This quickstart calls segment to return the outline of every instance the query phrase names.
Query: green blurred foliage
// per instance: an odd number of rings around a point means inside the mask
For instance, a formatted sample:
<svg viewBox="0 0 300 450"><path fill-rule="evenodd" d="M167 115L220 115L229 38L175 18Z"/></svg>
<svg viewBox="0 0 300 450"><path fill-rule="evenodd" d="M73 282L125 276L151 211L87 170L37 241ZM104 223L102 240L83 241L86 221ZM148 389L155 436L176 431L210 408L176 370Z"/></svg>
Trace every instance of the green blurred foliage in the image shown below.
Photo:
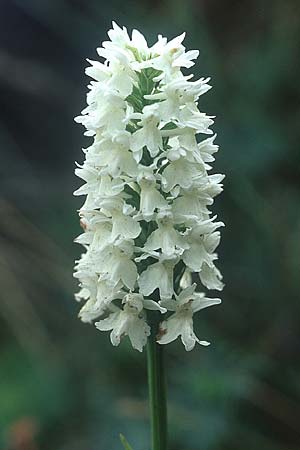
<svg viewBox="0 0 300 450"><path fill-rule="evenodd" d="M71 195L78 183L73 174L75 160L82 161L81 147L89 145L72 118L84 107L87 80L84 74L85 58L96 58L95 48L104 38L111 21L140 29L153 42L158 32L171 37L185 30L187 48L200 48L200 58L194 69L195 76L211 76L214 89L200 100L202 109L217 116L215 128L220 146L216 169L226 174L225 193L216 201L215 210L226 225L220 250L220 264L226 283L221 307L200 314L196 321L196 332L214 344L208 349L199 348L186 354L179 343L168 345L167 352L169 399L170 450L296 450L300 448L299 316L300 190L300 131L299 84L300 4L295 0L279 1L155 0L139 1L27 0L3 0L1 4L0 85L2 104L0 116L1 180L0 324L0 447L6 449L81 450L120 449L119 432L123 433L135 450L149 450L149 433L145 357L132 350L125 340L119 348L111 347L108 336L77 320L78 305L72 300L76 285L72 278L73 261L81 252L71 241L80 232L76 211L80 205ZM35 424L25 435L27 447L21 447L20 440L28 423Z"/></svg>

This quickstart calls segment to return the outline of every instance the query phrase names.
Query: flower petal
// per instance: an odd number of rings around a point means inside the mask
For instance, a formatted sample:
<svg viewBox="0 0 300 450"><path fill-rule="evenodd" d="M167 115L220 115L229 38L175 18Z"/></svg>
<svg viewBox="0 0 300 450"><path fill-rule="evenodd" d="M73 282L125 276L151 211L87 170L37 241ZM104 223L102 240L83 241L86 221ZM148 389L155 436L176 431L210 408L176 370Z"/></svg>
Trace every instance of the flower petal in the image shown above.
<svg viewBox="0 0 300 450"><path fill-rule="evenodd" d="M163 307L158 303L150 299L144 299L143 301L143 305L145 309L152 310L158 310L162 313L166 313L167 311L168 310L164 307Z"/></svg>

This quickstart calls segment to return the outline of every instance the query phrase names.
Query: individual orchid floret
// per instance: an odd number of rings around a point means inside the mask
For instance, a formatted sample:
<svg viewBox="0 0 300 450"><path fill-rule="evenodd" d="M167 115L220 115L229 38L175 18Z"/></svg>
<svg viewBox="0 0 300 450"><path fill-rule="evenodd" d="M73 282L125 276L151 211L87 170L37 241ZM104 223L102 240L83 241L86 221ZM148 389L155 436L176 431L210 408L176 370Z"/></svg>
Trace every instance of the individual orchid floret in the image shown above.
<svg viewBox="0 0 300 450"><path fill-rule="evenodd" d="M123 300L123 309L116 307L112 308L113 312L106 318L95 323L96 327L101 331L107 331L112 330L110 337L112 343L115 347L120 344L121 337L128 335L132 345L137 350L142 351L143 347L146 345L147 339L151 332L150 326L147 323L143 314L143 303L138 293L136 296L126 296Z"/></svg>
<svg viewBox="0 0 300 450"><path fill-rule="evenodd" d="M179 77L181 78L176 78L163 86L160 92L159 92L143 96L148 100L159 100L158 106L161 117L164 121L169 121L170 119L180 121L182 107L190 104L194 106L194 102L198 100L199 96L207 92L212 87L207 84L209 78L205 79L203 78L195 82L189 81L187 80L191 77Z"/></svg>
<svg viewBox="0 0 300 450"><path fill-rule="evenodd" d="M211 87L209 78L193 79L193 75L182 72L182 68L188 69L194 65L199 53L196 49L187 52L183 44L185 33L170 40L160 35L152 47L137 29L130 33L113 22L108 38L97 51L100 60L88 60L90 66L85 73L92 79L88 86L87 105L75 120L83 125L92 141L83 151L85 162L76 166L75 173L85 183L73 193L86 198L78 212L83 233L75 239L85 250L75 265L74 276L79 281L79 291L74 297L82 303L79 316L83 322L94 323L100 331L110 331L111 343L117 346L127 334L134 349L142 351L150 334L161 344L167 344L180 336L187 350L191 350L197 341L206 346L206 341L199 341L193 330L193 314L203 308L220 303L219 299L207 299L204 294L196 293L192 281L196 280L207 289L223 290L222 276L216 265L220 233L218 229L224 225L212 217L210 209L216 196L222 191L223 175L210 173L217 149L212 131L213 117L199 110L198 101Z"/></svg>
<svg viewBox="0 0 300 450"><path fill-rule="evenodd" d="M89 295L88 299L84 305L79 312L79 316L83 322L93 323L91 322L96 319L105 313L112 301L118 299L122 299L125 294L120 291L121 283L117 284L114 288L110 285L104 280L99 280L97 284L97 290L95 296Z"/></svg>
<svg viewBox="0 0 300 450"><path fill-rule="evenodd" d="M197 224L191 231L187 238L189 245L188 249L185 250L182 258L187 268L194 272L201 272L202 267L204 263L212 267L213 261L217 259L217 256L214 252L219 244L221 236L219 231L211 231L213 229L215 229L219 226L224 225L221 223L214 223L207 221L210 226L210 231L211 232L203 233L203 227L201 223L198 227Z"/></svg>
<svg viewBox="0 0 300 450"><path fill-rule="evenodd" d="M107 174L115 178L125 175L132 177L136 176L138 172L137 164L131 151L129 150L130 146L128 132L124 131L117 136L104 139L95 144L95 150L93 153L93 159L94 157L93 165L99 167L98 173L102 176Z"/></svg>
<svg viewBox="0 0 300 450"><path fill-rule="evenodd" d="M154 211L161 208L165 208L167 206L167 202L160 191L157 184L155 176L153 174L141 172L140 176L137 179L140 189L140 209L141 215L144 220L148 221L153 219Z"/></svg>
<svg viewBox="0 0 300 450"><path fill-rule="evenodd" d="M151 331L149 326L146 321L146 317L144 309L155 310L165 313L167 310L151 299L145 300L141 294L129 293L122 299L123 309L112 307L112 312L108 317L99 321L94 325L101 331L112 330L111 335L111 341L114 346L118 346L122 337L128 335L132 345L137 350L141 351L146 343Z"/></svg>
<svg viewBox="0 0 300 450"><path fill-rule="evenodd" d="M104 249L99 257L97 267L99 274L114 286L121 281L126 288L133 290L138 277L137 267L132 260L133 250L133 243L129 241L121 241L118 245L112 244ZM122 244L126 246L128 248L122 248Z"/></svg>
<svg viewBox="0 0 300 450"><path fill-rule="evenodd" d="M170 41L160 35L158 37L158 41L150 48L153 58L149 58L143 65L142 67L152 67L161 72L161 74L156 78L157 80L168 81L177 76L181 74L180 67L191 68L194 64L193 60L197 58L199 54L199 50L194 50L185 52L185 48L182 44L185 37L185 33L180 34L182 35L176 37Z"/></svg>
<svg viewBox="0 0 300 450"><path fill-rule="evenodd" d="M155 157L159 152L160 149L162 149L162 136L158 127L160 121L160 117L157 104L152 104L143 108L143 113L141 116L141 120L137 123L140 127L137 131L132 134L131 141L131 150L134 152L138 152L140 158L142 155L141 151L146 143L151 157Z"/></svg>
<svg viewBox="0 0 300 450"><path fill-rule="evenodd" d="M186 288L178 295L175 294L175 300L164 301L163 304L168 310L176 312L167 319L168 320L162 322L160 326L159 337L158 342L161 344L166 344L171 342L181 335L181 340L184 345L186 350L188 351L192 350L197 342L202 345L207 346L210 342L199 340L193 331L193 314L198 311L207 307L221 303L219 298L210 299L205 297L204 294L195 292L196 284L191 286Z"/></svg>
<svg viewBox="0 0 300 450"><path fill-rule="evenodd" d="M148 296L158 289L161 301L172 298L174 291L174 284L173 280L175 264L178 262L177 259L166 259L162 256L159 261L148 266L146 270L141 273L138 280L138 283L140 291L143 295Z"/></svg>
<svg viewBox="0 0 300 450"><path fill-rule="evenodd" d="M161 249L162 254L168 257L178 254L178 252L183 253L184 250L189 248L189 244L186 239L186 237L174 228L173 214L169 210L163 209L157 214L156 221L159 227L150 234L143 249L145 251L152 252L150 251Z"/></svg>
<svg viewBox="0 0 300 450"><path fill-rule="evenodd" d="M195 182L199 178L203 178L203 169L196 163L193 164L183 157L171 162L164 170L162 175L163 179L162 184L163 189L166 193L170 191L177 185L185 189L189 189Z"/></svg>
<svg viewBox="0 0 300 450"><path fill-rule="evenodd" d="M124 202L122 198L111 197L102 201L101 206L104 214L111 218L112 227L111 236L112 241L116 241L116 238L128 239L128 240L136 238L140 234L141 230L140 224L132 217L132 213L134 212L134 208L130 205Z"/></svg>

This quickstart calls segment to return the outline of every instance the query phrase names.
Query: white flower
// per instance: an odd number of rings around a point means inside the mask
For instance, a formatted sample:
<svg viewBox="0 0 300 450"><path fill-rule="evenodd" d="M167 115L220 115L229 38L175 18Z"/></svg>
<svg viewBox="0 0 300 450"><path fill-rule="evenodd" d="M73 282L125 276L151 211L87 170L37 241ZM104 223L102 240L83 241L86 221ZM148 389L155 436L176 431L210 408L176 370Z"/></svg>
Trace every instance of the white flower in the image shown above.
<svg viewBox="0 0 300 450"><path fill-rule="evenodd" d="M167 202L166 201L158 189L158 187L154 176L152 175L142 174L142 177L138 181L141 190L140 193L140 209L142 217L147 221L152 219L154 211L157 209L163 208L167 206Z"/></svg>
<svg viewBox="0 0 300 450"><path fill-rule="evenodd" d="M203 177L202 167L198 168L198 164L193 164L184 158L180 158L176 160L171 162L170 163L163 172L163 180L162 185L165 192L168 192L172 189L177 185L185 189L189 189L194 183L197 179Z"/></svg>
<svg viewBox="0 0 300 450"><path fill-rule="evenodd" d="M114 287L108 284L103 280L99 280L97 284L97 291L96 296L91 296L86 302L79 312L79 316L83 322L91 322L95 319L102 315L107 309L111 302L116 299L122 298L125 295L121 293L120 288L120 284Z"/></svg>
<svg viewBox="0 0 300 450"><path fill-rule="evenodd" d="M128 335L132 345L137 350L141 351L146 343L151 331L150 326L146 323L145 316L143 312L143 308L152 309L156 309L164 313L166 310L152 300L144 300L143 296L139 294L129 294L124 297L122 302L124 306L122 310L116 307L115 307L113 312L106 318L100 321L95 324L98 329L102 331L112 330L110 337L113 345L118 346L122 337Z"/></svg>
<svg viewBox="0 0 300 450"><path fill-rule="evenodd" d="M183 261L189 269L195 272L200 272L204 263L205 263L209 266L212 266L215 259L217 259L217 255L214 252L220 241L220 232L214 232L210 234L201 235L201 227L199 230L196 225L188 237L189 247L184 253L182 257Z"/></svg>
<svg viewBox="0 0 300 450"><path fill-rule="evenodd" d="M132 91L133 85L133 81L132 77L133 73L128 71L125 66L116 61L112 61L110 67L98 61L87 60L92 65L86 69L86 74L92 78L99 82L105 82L111 90L116 90L122 98L126 98Z"/></svg>
<svg viewBox="0 0 300 450"><path fill-rule="evenodd" d="M172 76L177 76L180 72L180 67L184 67L188 68L194 65L193 59L197 59L199 52L196 50L186 52L182 42L185 36L185 32L180 35L167 43L167 39L159 35L157 43L152 46L150 50L154 57L145 62L142 67L152 67L162 72L156 79L159 80L170 80Z"/></svg>
<svg viewBox="0 0 300 450"><path fill-rule="evenodd" d="M141 151L145 145L150 153L151 157L155 157L158 153L162 146L162 137L158 126L160 119L159 115L157 111L157 104L146 106L144 107L140 122L137 124L142 127L131 135L131 150L134 152L138 152L139 158L142 156Z"/></svg>
<svg viewBox="0 0 300 450"><path fill-rule="evenodd" d="M206 114L202 113L198 110L196 105L191 106L184 106L181 110L179 119L175 122L177 122L178 126L182 128L187 127L194 129L196 134L197 133L212 134L213 132L209 128L213 123L212 117L207 116Z"/></svg>
<svg viewBox="0 0 300 450"><path fill-rule="evenodd" d="M122 198L118 197L113 197L109 199L104 199L101 204L101 209L106 216L111 218L112 225L111 238L114 242L116 238L129 239L137 238L141 231L141 225L130 215L133 213L134 209L124 202Z"/></svg>
<svg viewBox="0 0 300 450"><path fill-rule="evenodd" d="M201 95L208 91L212 87L207 84L209 78L205 79L203 78L194 82L188 81L188 77L179 77L172 80L167 84L163 86L160 92L144 96L148 100L159 100L158 106L161 118L166 121L173 120L180 120L180 117L182 106L186 106L186 104L193 104L199 97Z"/></svg>
<svg viewBox="0 0 300 450"><path fill-rule="evenodd" d="M212 155L217 152L219 147L215 144L214 143L215 136L211 137L206 139L207 140L202 141L198 144L199 152L204 162L209 163L213 162L215 159ZM208 165L207 164L207 168L209 169L212 167Z"/></svg>
<svg viewBox="0 0 300 450"><path fill-rule="evenodd" d="M96 263L97 269L102 278L107 280L114 286L121 281L129 289L133 290L138 276L136 264L132 260L133 251L128 254L128 249L121 248L122 242L119 246L113 245L108 246L101 252ZM133 248L133 243L127 242L128 246Z"/></svg>
<svg viewBox="0 0 300 450"><path fill-rule="evenodd" d="M222 281L222 277L223 279L221 272L213 264L209 265L206 263L204 263L199 274L200 279L203 285L209 289L217 290L221 291L224 287L224 283Z"/></svg>
<svg viewBox="0 0 300 450"><path fill-rule="evenodd" d="M181 336L182 343L184 344L186 350L189 351L193 349L196 342L202 345L209 345L208 341L200 341L195 334L193 330L193 314L198 311L204 308L221 303L221 300L217 298L211 299L204 297L204 294L194 292L197 285L193 284L193 285L183 290L179 296L174 295L177 301L171 300L162 304L170 311L176 311L165 321L161 323L160 330L160 336L158 340L159 344L166 344L171 342Z"/></svg>
<svg viewBox="0 0 300 450"><path fill-rule="evenodd" d="M86 246L92 251L98 252L105 248L109 244L111 243L112 239L112 228L111 223L107 221L100 221L97 223L85 222L85 227L86 231L75 239L75 242Z"/></svg>
<svg viewBox="0 0 300 450"><path fill-rule="evenodd" d="M180 222L187 222L190 220L198 221L206 218L209 212L206 205L202 200L199 194L199 189L194 188L187 190L180 190L180 196L175 199L172 206L172 211L175 216L179 218Z"/></svg>
<svg viewBox="0 0 300 450"><path fill-rule="evenodd" d="M128 151L130 146L128 133L125 131L113 138L105 139L96 144L97 148L97 153L94 159L94 164L99 167L101 176L107 173L108 174L115 178L123 174L132 177L136 176L138 172L137 164L133 156L132 152Z"/></svg>
<svg viewBox="0 0 300 450"><path fill-rule="evenodd" d="M160 298L163 300L171 298L174 292L173 279L173 271L175 263L171 260L162 260L148 266L146 270L141 273L138 280L140 291L143 295L148 296L152 293L157 289L159 290Z"/></svg>
<svg viewBox="0 0 300 450"><path fill-rule="evenodd" d="M142 34L137 29L130 33L113 22L112 29L108 31L108 38L97 51L100 60L90 60L86 73L92 79L88 85L87 106L75 120L85 126L85 135L92 137L93 143L83 151L85 161L76 167L75 174L85 182L73 194L86 197L79 213L83 233L74 240L86 250L75 264L74 276L78 281L80 289L75 298L82 303L79 316L83 322L95 322L100 331L110 331L111 343L118 346L123 336L128 335L133 347L141 352L146 343L152 327L156 329L160 322L159 344L166 344L180 336L187 350L193 349L196 341L206 345L206 341L199 341L193 330L193 313L204 307L219 303L220 299L207 299L204 294L196 293L192 280L193 274L197 273L199 282L208 289L222 290L223 286L221 273L215 266L220 235L218 228L224 225L212 217L210 209L216 195L221 192L223 175L209 173L218 147L214 142L215 136L202 139L198 137L212 134L213 118L198 109L198 99L210 89L209 78L193 79L193 75L183 74L181 68L190 69L199 53L196 49L187 52L183 44L185 33L170 40L160 35L151 48ZM167 310L175 312L163 321L163 315Z"/></svg>
<svg viewBox="0 0 300 450"><path fill-rule="evenodd" d="M83 123L89 131L88 135L94 135L99 128L105 127L105 129L109 134L114 135L121 131L125 131L126 104L125 103L121 96L114 92L105 90L104 87L93 84L91 84L91 90L88 98L89 106L82 111L82 115L74 119L79 123Z"/></svg>
<svg viewBox="0 0 300 450"><path fill-rule="evenodd" d="M87 197L85 202L81 209L81 212L96 209L101 207L101 204L104 198L117 196L119 194L124 190L124 182L119 178L112 179L110 176L106 175L101 176L98 174L92 178L87 179L87 183L82 186L74 192L74 195L86 195ZM77 175L83 178L84 175L81 173ZM80 168L75 170L81 170ZM82 169L82 173L83 171L86 169Z"/></svg>
<svg viewBox="0 0 300 450"><path fill-rule="evenodd" d="M134 218L129 215L124 214L122 211L114 210L112 213L112 221L113 225L112 232L112 239L119 237L126 239L132 239L138 237L141 231L141 227L139 223L134 220Z"/></svg>
<svg viewBox="0 0 300 450"><path fill-rule="evenodd" d="M179 136L169 137L168 144L169 148L166 155L169 161L175 161L181 158L183 158L192 163L197 162L204 166L203 161L195 153L195 149L199 153L194 133L186 133Z"/></svg>
<svg viewBox="0 0 300 450"><path fill-rule="evenodd" d="M178 255L178 249L181 254L185 249L189 248L189 244L186 240L184 236L177 231L174 227L173 217L171 212L163 210L157 214L157 219L158 229L152 232L148 238L144 247L143 250L147 252L151 252L155 250L161 249L162 253L168 257L170 257L173 255Z"/></svg>

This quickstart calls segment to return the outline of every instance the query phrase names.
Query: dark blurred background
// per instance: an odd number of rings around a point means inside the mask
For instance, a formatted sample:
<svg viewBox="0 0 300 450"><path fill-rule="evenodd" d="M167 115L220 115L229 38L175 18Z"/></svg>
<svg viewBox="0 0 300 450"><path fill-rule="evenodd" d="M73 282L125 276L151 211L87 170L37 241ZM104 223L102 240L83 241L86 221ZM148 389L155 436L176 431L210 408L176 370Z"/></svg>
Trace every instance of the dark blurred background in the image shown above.
<svg viewBox="0 0 300 450"><path fill-rule="evenodd" d="M78 305L72 299L77 286L72 277L73 261L82 251L71 240L80 233L76 211L82 203L71 194L81 183L73 174L75 160L82 162L81 147L89 145L81 127L72 120L85 105L87 78L84 74L85 58L96 59L95 49L105 38L112 19L129 28L138 27L153 43L158 33L171 37L187 30L186 47L200 49L200 58L193 72L198 76L211 76L214 89L202 99L202 110L217 116L215 128L221 148L215 169L226 174L225 191L217 200L214 210L226 224L220 249L220 264L226 283L221 306L198 315L195 328L200 337L212 341L213 346L186 353L179 342L167 346L169 397L170 450L300 450L299 277L300 227L299 84L300 5L298 0L251 1L115 0L0 0L0 87L1 97L0 130L1 165L0 280L0 448L12 450L94 450L121 449L118 435L121 431L136 450L149 450L149 435L145 355L132 350L125 340L118 349L111 346L108 335L77 320Z"/></svg>

